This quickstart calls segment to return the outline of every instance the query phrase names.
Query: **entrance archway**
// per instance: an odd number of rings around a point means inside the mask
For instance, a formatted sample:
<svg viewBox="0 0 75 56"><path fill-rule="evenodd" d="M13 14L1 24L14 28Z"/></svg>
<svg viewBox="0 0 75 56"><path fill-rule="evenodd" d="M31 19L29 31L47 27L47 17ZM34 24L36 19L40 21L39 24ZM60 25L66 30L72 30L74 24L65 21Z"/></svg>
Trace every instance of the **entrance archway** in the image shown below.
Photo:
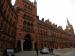
<svg viewBox="0 0 75 56"><path fill-rule="evenodd" d="M32 41L31 34L30 36L29 34L25 36L23 45L23 49L24 51L27 50L32 50Z"/></svg>
<svg viewBox="0 0 75 56"><path fill-rule="evenodd" d="M17 42L17 51L21 51L21 41L19 39Z"/></svg>

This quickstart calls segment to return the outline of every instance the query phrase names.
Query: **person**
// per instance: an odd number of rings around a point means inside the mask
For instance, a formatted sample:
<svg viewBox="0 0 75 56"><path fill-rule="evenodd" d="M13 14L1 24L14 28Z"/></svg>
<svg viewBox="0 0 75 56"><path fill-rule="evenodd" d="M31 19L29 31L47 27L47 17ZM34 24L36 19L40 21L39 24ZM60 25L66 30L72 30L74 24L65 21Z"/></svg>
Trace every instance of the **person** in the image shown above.
<svg viewBox="0 0 75 56"><path fill-rule="evenodd" d="M8 56L7 53L6 48L3 52L3 56Z"/></svg>
<svg viewBox="0 0 75 56"><path fill-rule="evenodd" d="M53 48L51 48L51 54L53 54Z"/></svg>
<svg viewBox="0 0 75 56"><path fill-rule="evenodd" d="M38 56L38 50L37 43L35 43L35 48L37 56Z"/></svg>
<svg viewBox="0 0 75 56"><path fill-rule="evenodd" d="M13 53L11 56L15 56Z"/></svg>
<svg viewBox="0 0 75 56"><path fill-rule="evenodd" d="M37 56L38 56L38 48L36 48L36 50Z"/></svg>
<svg viewBox="0 0 75 56"><path fill-rule="evenodd" d="M51 53L51 49L49 47L49 53Z"/></svg>

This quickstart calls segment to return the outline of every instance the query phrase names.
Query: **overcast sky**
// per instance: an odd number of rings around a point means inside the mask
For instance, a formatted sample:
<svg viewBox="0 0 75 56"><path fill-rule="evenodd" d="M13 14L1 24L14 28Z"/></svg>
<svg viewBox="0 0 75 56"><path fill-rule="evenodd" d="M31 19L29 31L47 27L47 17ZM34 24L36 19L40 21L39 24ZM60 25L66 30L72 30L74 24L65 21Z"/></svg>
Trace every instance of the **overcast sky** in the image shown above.
<svg viewBox="0 0 75 56"><path fill-rule="evenodd" d="M75 0L36 0L37 2L37 15L39 15L41 20L41 18L45 18L45 20L49 18L50 21L58 25L59 27L59 25L63 27L64 29L66 27L67 23L67 19L65 18L69 18L68 19L73 26L75 31L75 22L74 24L75 20ZM13 5L14 3L14 1L16 0L12 0ZM35 0L30 0L32 2Z"/></svg>

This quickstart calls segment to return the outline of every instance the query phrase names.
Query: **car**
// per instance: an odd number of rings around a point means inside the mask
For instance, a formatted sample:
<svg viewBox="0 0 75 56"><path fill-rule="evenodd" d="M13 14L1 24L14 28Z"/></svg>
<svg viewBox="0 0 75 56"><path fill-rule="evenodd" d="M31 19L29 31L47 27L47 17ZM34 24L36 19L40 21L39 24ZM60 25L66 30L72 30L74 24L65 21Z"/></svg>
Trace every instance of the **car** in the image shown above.
<svg viewBox="0 0 75 56"><path fill-rule="evenodd" d="M44 48L40 50L40 53L44 54L48 54L49 52L49 48L45 47Z"/></svg>

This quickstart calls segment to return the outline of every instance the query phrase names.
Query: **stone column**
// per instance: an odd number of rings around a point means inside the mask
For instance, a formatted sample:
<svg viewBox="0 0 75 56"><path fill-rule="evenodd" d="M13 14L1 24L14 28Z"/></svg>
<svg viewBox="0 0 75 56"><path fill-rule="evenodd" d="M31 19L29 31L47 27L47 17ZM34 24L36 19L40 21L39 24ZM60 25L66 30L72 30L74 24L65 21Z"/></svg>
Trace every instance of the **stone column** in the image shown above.
<svg viewBox="0 0 75 56"><path fill-rule="evenodd" d="M23 44L24 40L21 40L21 51L23 51Z"/></svg>

